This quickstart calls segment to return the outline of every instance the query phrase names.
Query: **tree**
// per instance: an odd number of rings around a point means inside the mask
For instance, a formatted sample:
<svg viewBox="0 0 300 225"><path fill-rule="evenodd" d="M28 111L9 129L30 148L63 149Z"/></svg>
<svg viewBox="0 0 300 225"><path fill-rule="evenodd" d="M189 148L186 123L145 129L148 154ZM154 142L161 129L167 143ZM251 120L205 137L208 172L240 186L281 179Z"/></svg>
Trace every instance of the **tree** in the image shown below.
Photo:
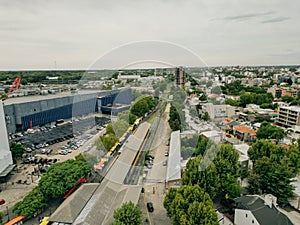
<svg viewBox="0 0 300 225"><path fill-rule="evenodd" d="M220 87L221 86L216 86L211 89L211 93L215 94L219 94L218 95L222 93L222 91Z"/></svg>
<svg viewBox="0 0 300 225"><path fill-rule="evenodd" d="M279 128L280 127L272 126L268 121L267 123L266 121L262 123L257 133L257 138L260 139L274 139L279 140L283 139L285 135L283 129Z"/></svg>
<svg viewBox="0 0 300 225"><path fill-rule="evenodd" d="M81 177L85 177L91 171L91 167L85 162L72 160L68 160L61 163L56 163L50 166L46 173L42 177L39 182L38 186L40 190L43 194L47 200L55 198L59 198L63 196L68 190L72 188L75 184Z"/></svg>
<svg viewBox="0 0 300 225"><path fill-rule="evenodd" d="M11 148L12 156L13 159L16 163L16 160L21 158L24 152L24 146L22 144L18 143L12 142L10 148Z"/></svg>
<svg viewBox="0 0 300 225"><path fill-rule="evenodd" d="M225 144L221 145L220 150L214 160L214 163L216 167L219 178L220 184L220 188L218 193L219 195L223 200L228 198L231 199L240 196L241 192L241 187L238 185L237 180L239 168L238 161L239 156L238 152L230 145L228 144Z"/></svg>
<svg viewBox="0 0 300 225"><path fill-rule="evenodd" d="M185 185L195 185L197 184L201 188L207 193L209 194L212 199L216 196L217 192L219 191L220 183L216 168L213 162L204 169L201 168L201 162L202 156L200 155L195 158L188 161L185 172L184 173L182 179L182 183Z"/></svg>
<svg viewBox="0 0 300 225"><path fill-rule="evenodd" d="M206 101L207 99L207 95L204 93L203 92L199 98L200 101Z"/></svg>
<svg viewBox="0 0 300 225"><path fill-rule="evenodd" d="M112 225L141 225L142 223L142 212L140 208L135 205L130 201L131 202L124 203L119 209L115 210L113 216L115 220L114 221Z"/></svg>
<svg viewBox="0 0 300 225"><path fill-rule="evenodd" d="M282 101L287 102L288 102L288 103L293 101L294 99L295 101L295 98L291 96L282 96L281 99Z"/></svg>
<svg viewBox="0 0 300 225"><path fill-rule="evenodd" d="M113 130L117 138L119 138L125 133L129 126L128 122L127 122L124 120L118 120L113 123L112 124Z"/></svg>
<svg viewBox="0 0 300 225"><path fill-rule="evenodd" d="M4 213L0 212L0 223L4 222L3 221L3 214Z"/></svg>
<svg viewBox="0 0 300 225"><path fill-rule="evenodd" d="M82 161L88 163L88 165L95 165L98 161L97 162L97 157L88 153L80 153L79 155L75 156L75 159L79 161Z"/></svg>
<svg viewBox="0 0 300 225"><path fill-rule="evenodd" d="M240 102L239 104L239 101L231 99L226 99L225 102L225 104L228 104L232 106L239 106Z"/></svg>
<svg viewBox="0 0 300 225"><path fill-rule="evenodd" d="M156 106L157 102L152 96L145 96L147 97L143 97L137 101L132 105L131 110L130 108L131 113L139 117L143 116L152 109L153 109L154 106Z"/></svg>
<svg viewBox="0 0 300 225"><path fill-rule="evenodd" d="M182 126L181 125L181 121L180 116L177 110L177 108L176 108L172 105L171 104L169 115L169 119L168 121L170 126L173 131L180 130L181 130Z"/></svg>
<svg viewBox="0 0 300 225"><path fill-rule="evenodd" d="M289 183L291 183L291 178L293 178L293 174L286 168L280 164L274 161L267 157L263 157L257 160L253 168L253 172L259 175L260 187L262 193L269 193L277 197L278 204L283 205L288 204L288 200L293 197L293 186Z"/></svg>
<svg viewBox="0 0 300 225"><path fill-rule="evenodd" d="M32 218L35 214L40 213L47 207L46 199L44 195L41 192L39 187L35 187L30 193L25 196L23 200L19 202L14 205L13 212L17 213L18 215L22 215L28 219Z"/></svg>
<svg viewBox="0 0 300 225"><path fill-rule="evenodd" d="M115 144L118 140L118 139L115 134L107 134L103 136L100 136L100 144L99 142L95 143L97 144L97 148L101 150L102 144L103 146L107 151L111 149ZM104 150L103 148L102 150Z"/></svg>
<svg viewBox="0 0 300 225"><path fill-rule="evenodd" d="M173 225L190 225L195 224L200 225L204 225L208 224L213 225L218 225L217 215L213 207L212 202L210 196L206 193L197 185L191 186L187 186L185 185L178 189L171 188L167 194L164 200L164 206L167 210L167 214L171 219Z"/></svg>
<svg viewBox="0 0 300 225"><path fill-rule="evenodd" d="M293 187L291 184L291 178L295 177L299 170L300 166L300 159L299 148L296 143L291 146L289 151L281 147L266 140L257 140L251 147L248 152L250 158L254 163L252 172L249 178L249 189L250 193L260 194L261 193L268 193L272 194L277 197L279 205L286 205L288 201L293 195Z"/></svg>
<svg viewBox="0 0 300 225"><path fill-rule="evenodd" d="M203 120L206 121L210 120L210 116L209 116L208 112L205 112L203 116L202 117Z"/></svg>

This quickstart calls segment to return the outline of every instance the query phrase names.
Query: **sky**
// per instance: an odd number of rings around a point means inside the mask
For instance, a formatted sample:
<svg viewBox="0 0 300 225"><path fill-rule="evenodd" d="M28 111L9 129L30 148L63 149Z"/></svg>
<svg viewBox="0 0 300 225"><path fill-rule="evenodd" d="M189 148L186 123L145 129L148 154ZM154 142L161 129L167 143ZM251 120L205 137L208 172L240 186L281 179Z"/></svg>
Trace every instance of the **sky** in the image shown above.
<svg viewBox="0 0 300 225"><path fill-rule="evenodd" d="M114 0L110 1L98 0L0 0L0 70L39 69L52 69L125 68L140 61L160 62L161 65L207 66L250 65L292 65L299 64L300 54L300 16L299 11L300 1L288 0L153 0Z"/></svg>

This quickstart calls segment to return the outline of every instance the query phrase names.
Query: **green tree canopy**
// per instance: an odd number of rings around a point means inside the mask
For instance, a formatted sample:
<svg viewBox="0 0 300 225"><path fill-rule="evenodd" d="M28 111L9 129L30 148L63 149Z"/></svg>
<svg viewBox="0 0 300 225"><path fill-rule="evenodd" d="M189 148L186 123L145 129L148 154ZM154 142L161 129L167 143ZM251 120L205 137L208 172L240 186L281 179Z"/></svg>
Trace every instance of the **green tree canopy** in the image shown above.
<svg viewBox="0 0 300 225"><path fill-rule="evenodd" d="M19 215L23 215L24 216L28 219L32 218L36 213L40 213L47 205L45 196L42 194L39 187L35 187L30 193L25 196L23 200L19 202L14 205L13 211Z"/></svg>
<svg viewBox="0 0 300 225"><path fill-rule="evenodd" d="M125 203L118 209L114 211L114 216L113 214L114 220L114 221L112 225L141 225L142 223L142 213L141 209L130 201L130 202Z"/></svg>
<svg viewBox="0 0 300 225"><path fill-rule="evenodd" d="M56 163L49 167L47 171L42 177L39 182L39 188L47 200L53 198L59 198L63 196L69 189L73 187L78 180L82 177L84 177L91 171L91 167L85 162L72 160L68 160L61 163Z"/></svg>
<svg viewBox="0 0 300 225"><path fill-rule="evenodd" d="M253 170L249 178L249 192L252 194L270 193L277 197L279 204L283 205L287 204L289 199L293 196L293 187L291 184L291 178L295 177L299 171L300 167L300 155L298 143L293 143L288 151L284 148L270 142L266 140L257 140L251 147L248 152L250 158L254 163Z"/></svg>
<svg viewBox="0 0 300 225"><path fill-rule="evenodd" d="M15 162L16 162L16 160L21 158L24 152L24 150L25 150L23 145L19 143L12 142L10 148L12 153L12 157Z"/></svg>
<svg viewBox="0 0 300 225"><path fill-rule="evenodd" d="M147 97L142 97L133 104L130 110L132 114L133 114L139 117L144 116L144 115L155 107L158 101L151 96L145 96Z"/></svg>
<svg viewBox="0 0 300 225"><path fill-rule="evenodd" d="M167 210L167 214L171 219L173 225L190 225L195 224L200 225L204 225L208 224L213 225L218 225L217 215L213 207L212 202L209 195L202 190L198 185L190 186L185 185L178 189L171 188L167 194L164 200L164 206Z"/></svg>
<svg viewBox="0 0 300 225"><path fill-rule="evenodd" d="M284 129L278 128L280 127L273 126L268 122L264 121L261 125L257 133L257 138L260 139L273 139L280 140L284 138L285 134L283 130Z"/></svg>
<svg viewBox="0 0 300 225"><path fill-rule="evenodd" d="M197 184L201 188L207 193L209 194L212 199L215 197L219 190L220 186L219 176L218 176L216 168L214 164L215 163L210 163L210 164L207 168L203 169L201 167L201 162L202 156L200 155L195 158L188 161L185 172L183 174L182 179L182 183L185 185L195 185Z"/></svg>
<svg viewBox="0 0 300 225"><path fill-rule="evenodd" d="M118 115L119 119L122 120L127 121L129 124L133 124L135 122L136 118L136 116L129 111L131 110L125 110L127 111L120 112Z"/></svg>
<svg viewBox="0 0 300 225"><path fill-rule="evenodd" d="M180 116L177 110L177 108L172 105L171 104L169 116L169 120L168 121L170 126L173 131L180 130L181 130L182 126L181 125L181 121Z"/></svg>

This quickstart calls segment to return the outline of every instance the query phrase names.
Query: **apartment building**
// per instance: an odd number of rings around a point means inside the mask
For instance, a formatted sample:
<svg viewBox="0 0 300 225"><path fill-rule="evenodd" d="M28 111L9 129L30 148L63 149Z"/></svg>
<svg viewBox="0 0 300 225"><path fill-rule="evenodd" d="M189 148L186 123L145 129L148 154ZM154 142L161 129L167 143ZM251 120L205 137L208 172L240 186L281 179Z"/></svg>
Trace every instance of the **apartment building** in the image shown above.
<svg viewBox="0 0 300 225"><path fill-rule="evenodd" d="M292 128L295 126L299 126L300 124L300 107L298 106L283 106L279 108L279 113L278 117L276 121L276 124L282 127L291 128Z"/></svg>

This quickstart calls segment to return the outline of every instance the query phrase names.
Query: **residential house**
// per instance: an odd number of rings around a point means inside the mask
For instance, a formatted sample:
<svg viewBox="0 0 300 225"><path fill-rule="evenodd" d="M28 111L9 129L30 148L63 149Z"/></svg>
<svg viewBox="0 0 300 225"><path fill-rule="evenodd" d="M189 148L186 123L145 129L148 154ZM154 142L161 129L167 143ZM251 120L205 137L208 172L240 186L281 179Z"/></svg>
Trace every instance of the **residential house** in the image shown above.
<svg viewBox="0 0 300 225"><path fill-rule="evenodd" d="M289 218L278 209L276 202L277 198L267 193L263 198L257 195L249 195L240 197L235 199L237 206L235 210L234 221L234 225L294 225Z"/></svg>
<svg viewBox="0 0 300 225"><path fill-rule="evenodd" d="M246 126L242 124L237 124L239 125L233 126L233 133L238 139L242 141L249 142L256 140L256 136L257 130L255 130Z"/></svg>

